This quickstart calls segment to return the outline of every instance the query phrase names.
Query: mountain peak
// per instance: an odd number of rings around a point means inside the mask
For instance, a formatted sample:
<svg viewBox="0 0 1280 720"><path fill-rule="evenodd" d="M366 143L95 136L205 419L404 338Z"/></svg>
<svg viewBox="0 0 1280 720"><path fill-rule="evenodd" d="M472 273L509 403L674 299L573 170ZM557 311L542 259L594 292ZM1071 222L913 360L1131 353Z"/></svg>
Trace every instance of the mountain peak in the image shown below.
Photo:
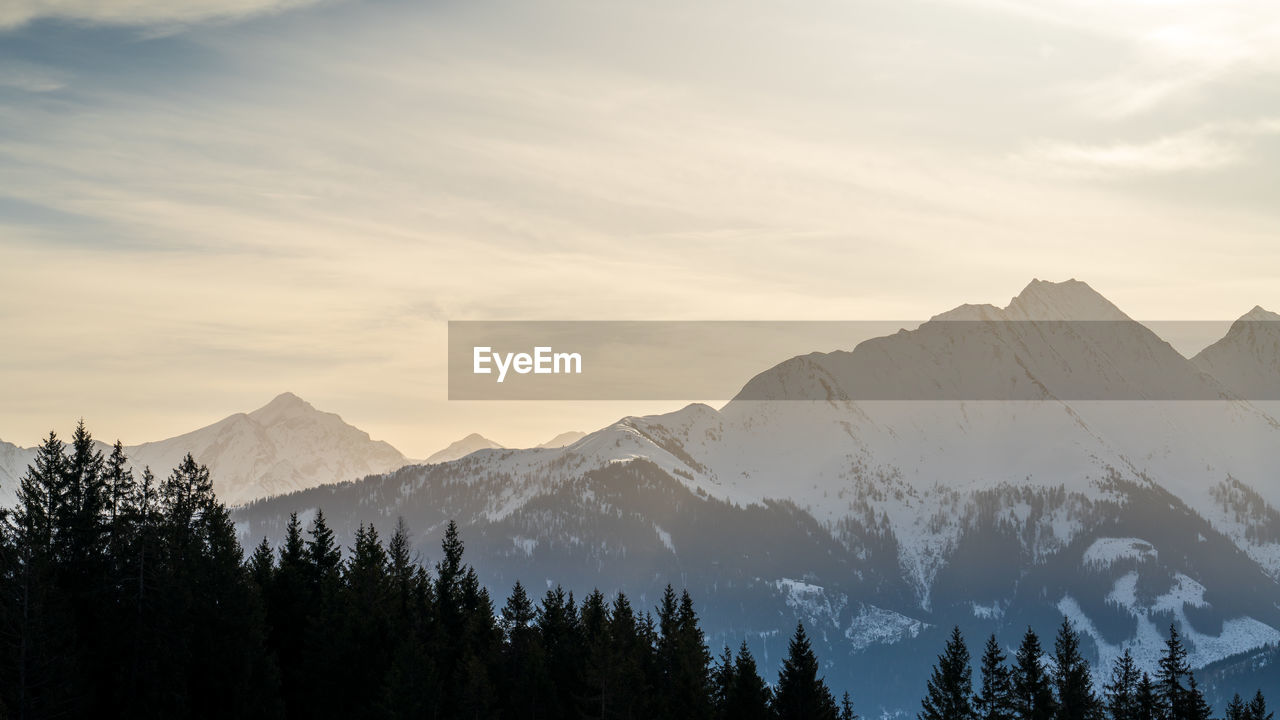
<svg viewBox="0 0 1280 720"><path fill-rule="evenodd" d="M1056 282L1034 279L1011 301L1006 310L1011 319L1063 321L1130 320L1128 316L1085 282L1073 278L1060 282Z"/></svg>
<svg viewBox="0 0 1280 720"><path fill-rule="evenodd" d="M248 414L250 418L264 425L269 425L283 419L297 417L318 412L315 407L292 392L283 392L277 396L266 405Z"/></svg>
<svg viewBox="0 0 1280 720"><path fill-rule="evenodd" d="M1280 399L1280 350L1280 314L1268 311L1260 306L1254 308L1234 322L1223 337L1197 354L1192 360L1202 370L1215 377L1238 395L1251 400L1269 400Z"/></svg>
<svg viewBox="0 0 1280 720"><path fill-rule="evenodd" d="M559 434L550 440L541 444L536 446L537 448L552 449L564 447L573 444L587 435L586 433L579 431L568 431Z"/></svg>
<svg viewBox="0 0 1280 720"><path fill-rule="evenodd" d="M437 452L425 459L424 464L433 464L447 462L461 458L479 450L488 449L502 449L503 446L477 433L472 433L452 443L447 447Z"/></svg>
<svg viewBox="0 0 1280 720"><path fill-rule="evenodd" d="M1238 319L1249 322L1262 321L1280 321L1280 314L1269 311L1257 304L1253 309Z"/></svg>

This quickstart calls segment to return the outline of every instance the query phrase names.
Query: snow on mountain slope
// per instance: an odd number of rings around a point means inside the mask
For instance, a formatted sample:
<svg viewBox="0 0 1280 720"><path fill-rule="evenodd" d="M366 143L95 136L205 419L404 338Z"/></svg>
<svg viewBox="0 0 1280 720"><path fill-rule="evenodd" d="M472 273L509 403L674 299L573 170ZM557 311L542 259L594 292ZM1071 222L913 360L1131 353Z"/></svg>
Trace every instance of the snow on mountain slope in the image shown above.
<svg viewBox="0 0 1280 720"><path fill-rule="evenodd" d="M1196 355L1192 361L1199 367L1216 378L1240 396L1253 400L1280 401L1280 314L1268 311L1259 306L1244 315L1233 324L1225 336Z"/></svg>
<svg viewBox="0 0 1280 720"><path fill-rule="evenodd" d="M172 438L125 448L134 471L148 465L159 478L165 476L189 451L200 462L209 467L218 496L230 505L325 484L388 472L408 464L406 459L388 443L370 439L368 434L344 422L338 415L318 410L292 393L281 394L264 407L247 414L236 414L203 428ZM0 502L11 504L17 482L34 456L34 451L0 443Z"/></svg>
<svg viewBox="0 0 1280 720"><path fill-rule="evenodd" d="M265 406L247 414L236 414L205 428L162 441L146 443L127 450L134 467L145 465L165 470L174 467L188 451L209 467L220 497L230 505L314 486L388 472L406 464L405 458L387 442L371 440L367 433L346 423L336 414L319 411L297 396L287 392L278 396Z"/></svg>
<svg viewBox="0 0 1280 720"><path fill-rule="evenodd" d="M503 446L488 439L475 432L463 438L452 443L445 448L433 454L423 461L423 464L433 464L457 460L479 450L490 449L501 449Z"/></svg>
<svg viewBox="0 0 1280 720"><path fill-rule="evenodd" d="M35 454L33 449L19 447L10 443L0 441L0 507L11 507L15 501L19 482L28 465L34 460Z"/></svg>

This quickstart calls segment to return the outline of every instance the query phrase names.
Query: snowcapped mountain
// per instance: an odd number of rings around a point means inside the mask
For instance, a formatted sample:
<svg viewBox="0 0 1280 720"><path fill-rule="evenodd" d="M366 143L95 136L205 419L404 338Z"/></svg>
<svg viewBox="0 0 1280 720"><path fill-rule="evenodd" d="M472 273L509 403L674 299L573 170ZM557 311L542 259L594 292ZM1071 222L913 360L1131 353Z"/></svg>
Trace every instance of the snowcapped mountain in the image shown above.
<svg viewBox="0 0 1280 720"><path fill-rule="evenodd" d="M568 431L559 434L550 440L536 446L537 448L550 449L561 448L573 444L588 434L580 431Z"/></svg>
<svg viewBox="0 0 1280 720"><path fill-rule="evenodd" d="M662 416L628 417L559 449L482 449L457 460L255 503L237 514L247 542L280 538L288 512L321 509L348 538L360 521L386 529L401 515L419 532L419 547L429 558L444 522L457 518L487 585L501 597L517 577L530 586L555 580L580 591L624 589L648 605L667 581L688 587L702 603L712 643L748 641L767 663L777 659L797 618L809 623L838 684L864 688L890 711L919 694L904 681L921 677L951 625L960 624L973 640L992 631L1011 645L1029 624L1048 636L1064 614L1074 619L1100 669L1125 648L1150 667L1169 623L1181 626L1199 666L1280 641L1280 425L1266 408L1243 399L1200 362L1190 361L1082 282L1033 282L1005 307L967 305L851 350L795 357L757 375L722 409L696 404Z"/></svg>
<svg viewBox="0 0 1280 720"><path fill-rule="evenodd" d="M401 453L386 442L372 440L367 433L344 422L338 415L320 411L292 393L283 393L255 412L234 414L209 426L176 437L125 448L133 468L148 466L159 476L163 476L189 452L209 467L218 496L229 504L239 504L260 498L395 470L408 462ZM11 504L20 477L34 457L34 451L0 442L0 504Z"/></svg>
<svg viewBox="0 0 1280 720"><path fill-rule="evenodd" d="M0 507L6 507L11 506L16 498L16 493L20 479L26 468L34 458L34 452L30 449L19 447L10 443L0 441Z"/></svg>
<svg viewBox="0 0 1280 720"><path fill-rule="evenodd" d="M1257 306L1233 323L1225 336L1196 355L1192 361L1200 368L1216 378L1239 396L1255 400L1280 401L1280 315Z"/></svg>
<svg viewBox="0 0 1280 720"><path fill-rule="evenodd" d="M499 449L504 447L476 433L472 433L452 443L445 448L429 456L423 463L427 465L455 461L480 450L491 449Z"/></svg>

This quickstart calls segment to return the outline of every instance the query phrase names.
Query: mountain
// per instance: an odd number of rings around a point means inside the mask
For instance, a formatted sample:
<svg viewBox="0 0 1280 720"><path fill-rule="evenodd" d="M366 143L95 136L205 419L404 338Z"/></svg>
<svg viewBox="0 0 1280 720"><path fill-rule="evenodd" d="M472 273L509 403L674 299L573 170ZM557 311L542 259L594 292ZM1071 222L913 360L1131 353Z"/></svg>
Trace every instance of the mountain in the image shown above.
<svg viewBox="0 0 1280 720"><path fill-rule="evenodd" d="M253 503L235 514L247 544L266 536L278 543L291 510L308 516L320 507L346 543L361 521L388 533L399 515L417 532L416 547L429 559L448 519L457 519L484 584L502 598L517 578L531 588L561 581L576 592L625 590L640 606L651 606L666 582L685 587L698 599L712 647L747 641L766 667L776 662L797 619L805 622L821 651L828 680L886 713L909 712L922 691L918 684L950 627L960 624L974 647L992 631L1010 648L1029 624L1048 639L1064 614L1076 622L1100 680L1111 660L1127 648L1145 669L1152 669L1169 624L1180 626L1199 667L1280 641L1280 423L1081 282L1033 282L1005 306L967 305L845 351L794 357L748 380L739 395L719 410L699 403L665 415L624 418L561 449L482 449L463 458Z"/></svg>
<svg viewBox="0 0 1280 720"><path fill-rule="evenodd" d="M536 446L537 448L548 449L558 449L573 444L587 435L586 433L579 431L568 431L559 434L550 440L541 444Z"/></svg>
<svg viewBox="0 0 1280 720"><path fill-rule="evenodd" d="M477 433L471 433L465 437L452 443L445 448L431 455L423 463L429 465L457 460L480 450L502 448L502 446L488 439Z"/></svg>
<svg viewBox="0 0 1280 720"><path fill-rule="evenodd" d="M1233 323L1225 336L1196 355L1191 362L1220 381L1238 395L1253 400L1280 400L1280 315L1257 306Z"/></svg>
<svg viewBox="0 0 1280 720"><path fill-rule="evenodd" d="M125 448L131 464L136 470L148 465L158 477L168 473L189 452L210 469L218 496L229 504L237 504L264 497L395 470L408 462L400 452L386 442L372 440L367 433L344 422L338 415L321 411L288 391L254 412L234 414L209 426L168 439ZM0 502L10 505L19 479L34 456L34 451L0 442Z"/></svg>
<svg viewBox="0 0 1280 720"><path fill-rule="evenodd" d="M33 461L35 454L33 450L20 447L10 443L0 441L0 507L10 507L16 498L16 494L19 482L28 465Z"/></svg>

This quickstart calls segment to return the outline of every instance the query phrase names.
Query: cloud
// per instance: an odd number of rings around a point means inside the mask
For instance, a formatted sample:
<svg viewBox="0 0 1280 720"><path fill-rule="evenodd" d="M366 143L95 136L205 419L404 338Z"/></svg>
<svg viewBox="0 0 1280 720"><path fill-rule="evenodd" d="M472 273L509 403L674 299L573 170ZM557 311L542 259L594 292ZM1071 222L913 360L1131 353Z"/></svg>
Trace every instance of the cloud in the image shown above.
<svg viewBox="0 0 1280 720"><path fill-rule="evenodd" d="M1085 0L942 0L949 3L1021 18L1039 29L1060 28L1079 38L1093 38L1115 51L1120 61L1107 63L1103 72L1066 89L1063 95L1081 114L1113 120L1154 113L1172 104L1200 99L1214 88L1248 75L1280 73L1280 4L1270 0L1112 0L1104 3Z"/></svg>
<svg viewBox="0 0 1280 720"><path fill-rule="evenodd" d="M83 22L127 26L183 25L209 21L227 21L255 15L280 12L315 3L321 0L10 0L0 5L0 30L14 29L35 20L47 18Z"/></svg>
<svg viewBox="0 0 1280 720"><path fill-rule="evenodd" d="M1197 131L1164 137L1149 142L1096 145L1064 143L1043 143L1018 158L1050 169L1061 174L1088 177L1143 174L1156 174L1217 169L1239 162L1240 156L1235 146L1205 132Z"/></svg>
<svg viewBox="0 0 1280 720"><path fill-rule="evenodd" d="M67 80L67 74L63 71L39 64L15 60L11 60L0 63L0 87L6 87L36 93L44 93L59 90L66 86Z"/></svg>
<svg viewBox="0 0 1280 720"><path fill-rule="evenodd" d="M1037 166L1054 174L1075 177L1120 177L1218 170L1246 162L1249 155L1245 150L1248 143L1260 137L1280 134L1280 119L1265 119L1252 122L1237 122L1206 126L1141 142L1098 144L1084 144L1064 142L1042 142L1015 156L1015 161Z"/></svg>

